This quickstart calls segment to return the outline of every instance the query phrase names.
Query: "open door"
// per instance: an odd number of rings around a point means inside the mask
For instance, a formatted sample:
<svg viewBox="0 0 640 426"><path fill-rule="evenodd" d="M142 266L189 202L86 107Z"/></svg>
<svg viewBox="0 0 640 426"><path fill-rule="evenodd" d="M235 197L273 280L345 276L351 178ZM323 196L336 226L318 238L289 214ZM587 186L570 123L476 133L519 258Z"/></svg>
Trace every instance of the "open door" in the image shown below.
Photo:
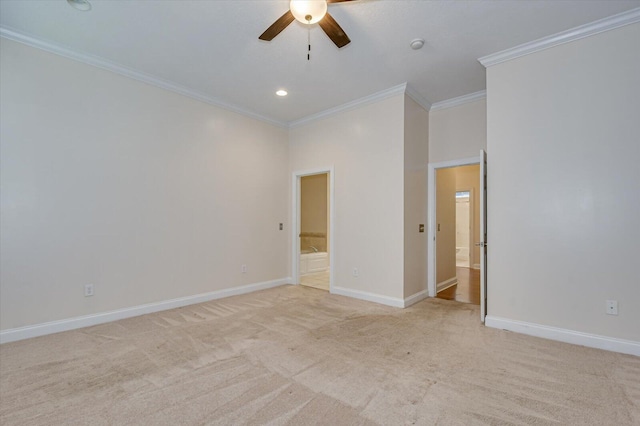
<svg viewBox="0 0 640 426"><path fill-rule="evenodd" d="M484 150L480 150L480 232L480 242L476 243L480 248L480 297L481 321L484 323L487 312L487 164L486 153Z"/></svg>

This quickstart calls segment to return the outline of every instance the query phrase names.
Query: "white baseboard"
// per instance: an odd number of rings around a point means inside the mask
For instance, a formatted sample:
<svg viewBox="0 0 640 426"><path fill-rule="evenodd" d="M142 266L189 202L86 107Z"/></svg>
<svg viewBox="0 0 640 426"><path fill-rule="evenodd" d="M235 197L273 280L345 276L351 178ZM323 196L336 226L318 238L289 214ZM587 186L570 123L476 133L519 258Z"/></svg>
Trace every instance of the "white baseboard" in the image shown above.
<svg viewBox="0 0 640 426"><path fill-rule="evenodd" d="M404 302L403 307L408 307L428 297L428 289L419 292L409 297L404 299Z"/></svg>
<svg viewBox="0 0 640 426"><path fill-rule="evenodd" d="M181 307L227 297L244 294L260 290L271 288L290 283L290 277L275 280L257 283L190 296L152 303L106 312L27 326L0 331L0 344L86 327L142 315Z"/></svg>
<svg viewBox="0 0 640 426"><path fill-rule="evenodd" d="M478 270L480 269L480 264L473 264L472 268Z"/></svg>
<svg viewBox="0 0 640 426"><path fill-rule="evenodd" d="M485 321L486 326L520 333L543 338L589 347L633 355L640 356L640 342L632 341L570 330L537 324L497 317L490 316L486 316Z"/></svg>
<svg viewBox="0 0 640 426"><path fill-rule="evenodd" d="M436 292L439 292L444 290L457 284L458 282L457 277L453 277L445 281L436 284Z"/></svg>
<svg viewBox="0 0 640 426"><path fill-rule="evenodd" d="M363 300L377 303L389 306L403 308L405 307L405 301L402 299L385 296L358 290L350 289L342 287L333 286L331 289L331 293Z"/></svg>
<svg viewBox="0 0 640 426"><path fill-rule="evenodd" d="M350 289L342 287L334 287L331 288L331 293L363 300L381 304L394 307L405 308L410 306L428 297L428 290L426 289L404 299L394 298L363 291Z"/></svg>

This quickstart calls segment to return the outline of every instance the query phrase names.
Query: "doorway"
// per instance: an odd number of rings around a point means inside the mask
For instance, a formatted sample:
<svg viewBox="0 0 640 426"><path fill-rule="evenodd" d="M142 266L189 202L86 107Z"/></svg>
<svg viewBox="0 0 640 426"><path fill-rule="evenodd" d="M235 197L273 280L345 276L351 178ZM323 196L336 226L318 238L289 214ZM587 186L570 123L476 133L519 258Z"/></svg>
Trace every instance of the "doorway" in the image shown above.
<svg viewBox="0 0 640 426"><path fill-rule="evenodd" d="M429 164L429 234L428 243L429 295L483 306L485 296L483 275L484 267L485 242L484 229L481 222L487 216L481 214L484 204L481 199L485 192L484 180L480 176L486 169L480 166L481 158L471 158L433 164ZM485 309L481 309L481 318L484 319Z"/></svg>
<svg viewBox="0 0 640 426"><path fill-rule="evenodd" d="M295 223L293 228L294 232L292 240L293 244L293 251L292 268L294 283L326 291L331 291L333 263L332 237L333 197L333 176L331 168L294 173L294 179L293 203Z"/></svg>
<svg viewBox="0 0 640 426"><path fill-rule="evenodd" d="M456 267L470 268L472 264L471 259L473 252L471 244L473 233L474 212L473 207L472 192L472 188L464 189L460 189L456 184L455 203L455 229ZM461 166L464 167L471 167L469 166Z"/></svg>

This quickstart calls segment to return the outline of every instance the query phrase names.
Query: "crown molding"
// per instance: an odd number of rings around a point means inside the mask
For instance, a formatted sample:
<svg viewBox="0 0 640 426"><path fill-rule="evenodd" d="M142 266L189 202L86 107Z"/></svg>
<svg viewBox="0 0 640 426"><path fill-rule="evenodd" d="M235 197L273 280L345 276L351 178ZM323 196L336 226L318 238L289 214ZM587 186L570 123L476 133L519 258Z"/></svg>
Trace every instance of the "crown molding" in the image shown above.
<svg viewBox="0 0 640 426"><path fill-rule="evenodd" d="M438 102L432 104L430 111L435 111L458 106L486 98L486 90L480 91L461 96Z"/></svg>
<svg viewBox="0 0 640 426"><path fill-rule="evenodd" d="M312 122L326 118L351 110L358 108L362 106L380 101L406 92L407 83L404 83L373 94L320 112L289 123L289 128L294 128L311 123Z"/></svg>
<svg viewBox="0 0 640 426"><path fill-rule="evenodd" d="M272 119L254 112L225 102L218 99L145 73L140 72L99 57L76 51L60 44L50 42L40 38L22 33L8 27L0 26L0 37L18 42L83 63L113 72L120 75L130 78L218 107L283 128L292 128L347 111L367 104L376 102L405 92L428 111L431 104L405 83L396 86L324 111L288 123Z"/></svg>
<svg viewBox="0 0 640 426"><path fill-rule="evenodd" d="M429 101L417 92L412 86L407 83L405 93L412 99L421 106L427 111L431 110L432 105Z"/></svg>
<svg viewBox="0 0 640 426"><path fill-rule="evenodd" d="M73 50L65 46L55 43L2 26L0 30L0 37L18 42L55 54L127 77L139 81L224 109L283 128L288 128L287 123L272 119L254 112L225 102L207 95L162 79L149 74L143 73L102 58Z"/></svg>
<svg viewBox="0 0 640 426"><path fill-rule="evenodd" d="M583 25L549 36L489 55L477 59L483 66L488 67L549 48L624 26L635 23L640 22L640 8L637 8Z"/></svg>

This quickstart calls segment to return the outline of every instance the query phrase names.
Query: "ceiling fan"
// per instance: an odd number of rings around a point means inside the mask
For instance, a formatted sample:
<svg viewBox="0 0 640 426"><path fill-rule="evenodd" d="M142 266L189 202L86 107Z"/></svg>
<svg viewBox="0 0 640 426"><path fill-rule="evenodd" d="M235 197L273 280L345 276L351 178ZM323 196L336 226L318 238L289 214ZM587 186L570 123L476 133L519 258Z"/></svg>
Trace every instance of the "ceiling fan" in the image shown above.
<svg viewBox="0 0 640 426"><path fill-rule="evenodd" d="M312 24L317 23L338 48L345 46L351 41L336 21L327 11L328 7L328 3L338 3L356 0L290 0L290 10L288 11L273 23L264 33L259 36L260 40L270 41L286 28L294 19L305 24Z"/></svg>

